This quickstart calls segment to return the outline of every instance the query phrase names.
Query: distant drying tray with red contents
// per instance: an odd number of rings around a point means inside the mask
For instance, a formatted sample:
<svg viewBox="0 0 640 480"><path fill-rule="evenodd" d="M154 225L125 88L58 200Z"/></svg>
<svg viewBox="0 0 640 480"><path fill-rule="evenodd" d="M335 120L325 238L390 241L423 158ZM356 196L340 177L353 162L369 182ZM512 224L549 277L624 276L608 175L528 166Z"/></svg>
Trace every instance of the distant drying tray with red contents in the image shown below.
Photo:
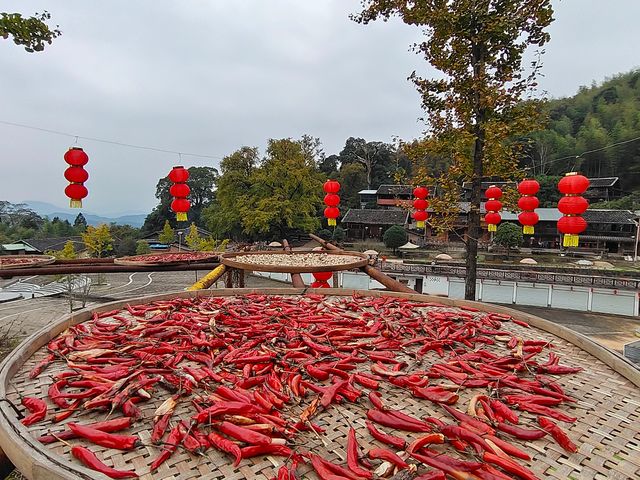
<svg viewBox="0 0 640 480"><path fill-rule="evenodd" d="M217 261L219 255L214 252L180 252L178 253L148 254L124 257L114 259L114 263L120 265L146 266L167 265L171 265L185 263L200 263L212 261Z"/></svg>
<svg viewBox="0 0 640 480"><path fill-rule="evenodd" d="M326 271L335 271L356 269L367 265L369 257L359 252L336 252L300 251L287 252L260 251L256 252L244 252L223 254L220 261L226 266L243 270L285 273L308 273Z"/></svg>
<svg viewBox="0 0 640 480"><path fill-rule="evenodd" d="M0 270L13 269L26 268L42 266L51 264L55 262L55 257L48 255L0 255Z"/></svg>

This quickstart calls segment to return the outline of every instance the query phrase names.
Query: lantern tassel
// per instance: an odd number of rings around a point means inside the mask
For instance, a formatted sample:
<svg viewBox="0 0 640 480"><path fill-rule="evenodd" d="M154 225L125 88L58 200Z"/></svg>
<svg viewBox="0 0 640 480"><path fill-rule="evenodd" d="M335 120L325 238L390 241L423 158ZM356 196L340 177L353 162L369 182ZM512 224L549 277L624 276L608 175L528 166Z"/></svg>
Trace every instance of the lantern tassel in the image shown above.
<svg viewBox="0 0 640 480"><path fill-rule="evenodd" d="M529 225L523 227L523 234L528 235L532 235L534 232L534 227Z"/></svg>
<svg viewBox="0 0 640 480"><path fill-rule="evenodd" d="M187 221L188 217L186 212L178 212L176 215L176 220L179 221Z"/></svg>
<svg viewBox="0 0 640 480"><path fill-rule="evenodd" d="M424 229L425 227L425 221L417 221L416 223L416 227L419 229Z"/></svg>
<svg viewBox="0 0 640 480"><path fill-rule="evenodd" d="M336 226L337 224L336 219L332 218L329 218L328 221L328 225L331 226Z"/></svg>
<svg viewBox="0 0 640 480"><path fill-rule="evenodd" d="M70 199L70 208L82 208L82 200L80 199Z"/></svg>
<svg viewBox="0 0 640 480"><path fill-rule="evenodd" d="M497 227L496 224L489 224L488 227L488 231L491 232L495 232L497 231Z"/></svg>

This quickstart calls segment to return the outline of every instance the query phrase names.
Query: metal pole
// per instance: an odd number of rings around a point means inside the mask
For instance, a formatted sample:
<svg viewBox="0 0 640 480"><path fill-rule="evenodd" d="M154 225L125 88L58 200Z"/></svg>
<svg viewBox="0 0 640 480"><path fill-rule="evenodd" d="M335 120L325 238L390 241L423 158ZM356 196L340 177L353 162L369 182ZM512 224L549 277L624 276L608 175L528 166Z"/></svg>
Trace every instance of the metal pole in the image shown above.
<svg viewBox="0 0 640 480"><path fill-rule="evenodd" d="M636 231L635 245L634 252L634 262L639 260L638 252L638 248L640 233L640 221L639 219L636 223L637 230Z"/></svg>
<svg viewBox="0 0 640 480"><path fill-rule="evenodd" d="M178 231L179 241L179 246L178 250L180 253L181 249L181 240L183 232L182 231Z"/></svg>

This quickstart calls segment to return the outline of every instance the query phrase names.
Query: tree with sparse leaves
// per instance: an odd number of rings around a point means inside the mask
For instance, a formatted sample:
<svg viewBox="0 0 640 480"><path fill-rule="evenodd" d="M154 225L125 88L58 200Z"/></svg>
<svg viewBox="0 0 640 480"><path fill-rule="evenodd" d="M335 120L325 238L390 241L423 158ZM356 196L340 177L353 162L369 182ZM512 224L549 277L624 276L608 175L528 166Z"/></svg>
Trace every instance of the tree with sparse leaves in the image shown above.
<svg viewBox="0 0 640 480"><path fill-rule="evenodd" d="M146 241L142 240L138 240L136 244L136 252L135 250L136 255L139 255L151 253L151 249L149 245Z"/></svg>
<svg viewBox="0 0 640 480"><path fill-rule="evenodd" d="M97 227L88 226L86 230L82 235L82 238L85 245L92 257L99 258L106 257L113 249L113 245L114 241L111 235L109 228L105 223Z"/></svg>
<svg viewBox="0 0 640 480"><path fill-rule="evenodd" d="M441 177L445 193L438 202L434 199L431 206L441 215L450 218L458 214L459 185L466 181L471 182L472 190L468 223L465 298L475 300L478 240L481 233L480 225L481 181L488 177L512 178L518 175L516 161L523 146L513 140L542 127L539 101L521 101L535 86L541 63L535 61L528 72L523 66L523 55L530 46L541 47L551 38L545 30L553 20L553 11L550 0L362 0L363 11L352 17L355 21L366 24L379 18L388 19L396 15L405 23L419 28L426 35L413 49L442 74L438 79L424 79L414 72L410 77L421 95L429 130L418 151L408 149L407 154L419 161L425 150L436 156L451 159L449 171ZM413 172L417 183L434 183L425 168Z"/></svg>
<svg viewBox="0 0 640 480"><path fill-rule="evenodd" d="M37 13L30 17L24 17L19 13L10 13L0 12L0 36L7 40L10 37L16 45L23 46L27 52L32 53L44 50L46 44L51 44L54 39L61 35L61 31L57 28L52 28L48 26L46 22L51 19L51 15L45 11L41 14Z"/></svg>
<svg viewBox="0 0 640 480"><path fill-rule="evenodd" d="M175 240L175 232L167 219L164 224L163 229L158 238L161 243L168 245L172 244Z"/></svg>

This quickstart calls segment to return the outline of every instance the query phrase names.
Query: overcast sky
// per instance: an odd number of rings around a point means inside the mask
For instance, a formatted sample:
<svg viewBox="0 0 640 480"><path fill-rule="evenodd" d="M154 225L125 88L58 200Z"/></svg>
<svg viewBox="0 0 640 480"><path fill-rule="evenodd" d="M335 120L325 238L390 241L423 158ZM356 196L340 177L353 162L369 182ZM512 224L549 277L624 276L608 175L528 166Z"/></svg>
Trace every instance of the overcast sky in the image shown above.
<svg viewBox="0 0 640 480"><path fill-rule="evenodd" d="M419 98L407 77L415 68L428 75L433 72L407 47L419 37L419 31L396 20L361 26L349 20L348 14L358 10L358 0L114 0L104 1L68 0L63 2L3 0L0 10L28 14L48 9L64 34L43 52L31 55L11 42L0 40L0 120L85 136L169 150L213 155L215 159L184 157L182 164L218 166L219 159L246 144L263 150L268 138L298 137L305 133L321 138L326 154L338 153L349 135L389 142L395 135L408 140L421 134ZM639 0L555 0L556 19L550 30L552 39L546 50L541 87L554 97L573 95L579 87L640 66L638 53L640 6ZM90 155L88 193L84 210L102 214L130 212L146 213L156 204L155 185L179 160L176 155L146 151L80 139L79 143ZM1 201L39 200L66 206L63 154L75 138L0 124Z"/></svg>

